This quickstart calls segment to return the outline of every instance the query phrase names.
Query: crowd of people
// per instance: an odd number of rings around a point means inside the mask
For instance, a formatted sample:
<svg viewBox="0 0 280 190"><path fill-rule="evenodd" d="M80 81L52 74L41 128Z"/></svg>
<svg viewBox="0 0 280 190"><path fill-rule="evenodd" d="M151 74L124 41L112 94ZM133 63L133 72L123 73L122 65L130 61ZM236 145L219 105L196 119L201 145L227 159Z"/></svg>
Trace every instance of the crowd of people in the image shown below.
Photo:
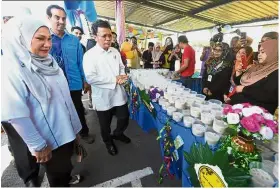
<svg viewBox="0 0 280 190"><path fill-rule="evenodd" d="M253 39L248 37L245 41L242 41L239 36L233 37L231 41L231 46L221 41L216 42L212 42L210 47L205 47L201 56L201 61L203 61L202 70L203 93L206 95L206 99L217 99L228 104L249 103L260 106L264 108L273 114L278 106L278 32L268 32L262 37L258 47L258 52L254 52L251 46Z"/></svg>
<svg viewBox="0 0 280 190"><path fill-rule="evenodd" d="M94 143L95 137L89 134L89 129L85 117L85 109L82 102L82 94L89 93L90 101L89 109L96 110L99 122L103 141L109 154L113 156L118 155L118 149L115 144L114 140L130 143L131 139L124 134L129 124L129 115L127 103L127 97L123 85L128 79L126 68L135 69L140 68L140 59L144 64L144 68L154 69L165 68L174 71L174 75L178 76L185 87L190 88L195 68L195 51L190 45L187 37L183 35L178 37L178 43L174 45L171 37L167 37L163 49L160 44L148 43L148 49L143 52L139 50L136 37L130 38L130 42L131 60L129 61L123 51L124 47L117 42L117 34L112 32L110 24L106 21L98 20L92 24L91 31L94 38L88 40L86 46L82 45L80 41L84 33L82 29L76 26L71 28L71 34L66 31L66 12L61 6L51 5L45 10L49 21L50 28L41 21L29 15L18 18L5 18L5 25L2 32L2 85L1 96L2 106L1 123L7 135L13 152L18 173L28 187L38 187L38 176L40 164L45 167L50 187L65 187L75 183L79 183L81 176L77 175L71 176L72 167L71 159L75 148L82 140L89 144ZM201 73L203 84L203 91L207 99L217 99L225 103L232 104L248 102L254 105L262 106L273 114L278 106L278 33L270 32L263 36L259 45L257 60L251 47L252 39L248 38L245 43L238 37L233 38L230 46L221 40L215 41L211 38L210 46L204 48L201 56L202 66ZM111 134L111 123L113 115L117 117L117 127ZM175 69L176 62L180 64L179 68Z"/></svg>

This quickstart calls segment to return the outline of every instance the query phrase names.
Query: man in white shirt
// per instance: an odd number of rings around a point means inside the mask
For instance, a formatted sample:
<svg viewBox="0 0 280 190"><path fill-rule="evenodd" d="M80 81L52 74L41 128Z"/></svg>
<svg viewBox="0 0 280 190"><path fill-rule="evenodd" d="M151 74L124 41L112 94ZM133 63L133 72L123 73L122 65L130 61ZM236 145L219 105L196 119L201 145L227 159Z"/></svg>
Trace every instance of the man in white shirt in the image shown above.
<svg viewBox="0 0 280 190"><path fill-rule="evenodd" d="M111 47L112 39L112 33L110 25L107 21L97 20L92 26L92 31L97 43L96 46L87 51L84 56L83 63L84 71L87 82L91 85L92 91L93 108L96 110L98 116L101 129L101 135L110 155L116 155L118 151L112 139L119 140L125 143L130 143L131 141L128 137L123 134L127 127L129 122L129 116L127 104L127 97L123 86L121 85L127 80L127 76L125 73L125 68L122 62L120 54L116 49ZM117 119L117 126L112 135L110 126L113 115L116 115Z"/></svg>

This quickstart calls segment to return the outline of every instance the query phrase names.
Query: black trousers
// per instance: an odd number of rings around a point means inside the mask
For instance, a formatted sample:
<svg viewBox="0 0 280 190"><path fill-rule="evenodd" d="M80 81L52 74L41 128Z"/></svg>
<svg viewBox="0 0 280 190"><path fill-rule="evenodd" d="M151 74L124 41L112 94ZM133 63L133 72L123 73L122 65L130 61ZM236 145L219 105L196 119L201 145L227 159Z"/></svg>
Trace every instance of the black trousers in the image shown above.
<svg viewBox="0 0 280 190"><path fill-rule="evenodd" d="M30 180L35 178L38 177L40 166L37 162L36 164L36 159L30 152L26 144L10 123L6 122L1 122L2 125L8 137L9 142L12 150L13 152L15 164L18 174L22 179L25 183Z"/></svg>
<svg viewBox="0 0 280 190"><path fill-rule="evenodd" d="M71 178L71 172L73 168L73 166L71 162L71 156L73 155L74 147L74 141L67 143L52 151L52 158L47 162L43 164L41 164L45 167L50 187L69 187L69 182Z"/></svg>
<svg viewBox="0 0 280 190"><path fill-rule="evenodd" d="M81 123L82 127L82 128L80 132L81 135L88 135L89 131L89 129L86 122L85 115L85 111L82 101L82 90L78 90L76 91L70 91L71 97L75 107Z"/></svg>
<svg viewBox="0 0 280 190"><path fill-rule="evenodd" d="M111 123L113 115L115 115L117 118L117 126L113 133L113 135L117 136L122 135L128 126L129 122L129 115L127 103L123 105L114 107L109 110L103 111L96 111L98 116L101 130L101 135L105 144L109 146L112 142L111 135Z"/></svg>

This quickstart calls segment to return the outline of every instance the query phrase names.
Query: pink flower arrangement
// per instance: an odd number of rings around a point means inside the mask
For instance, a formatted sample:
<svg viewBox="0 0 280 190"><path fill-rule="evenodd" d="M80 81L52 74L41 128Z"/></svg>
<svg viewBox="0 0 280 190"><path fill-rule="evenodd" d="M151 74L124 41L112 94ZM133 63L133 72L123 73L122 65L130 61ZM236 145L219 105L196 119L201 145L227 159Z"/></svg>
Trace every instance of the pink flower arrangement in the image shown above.
<svg viewBox="0 0 280 190"><path fill-rule="evenodd" d="M278 123L272 119L273 117L267 110L263 108L258 106L254 106L248 103L242 103L244 104L232 105L234 106L229 105L225 105L223 109L224 120L230 125L235 128L237 132L241 132L247 136L250 136L256 138L260 140L271 140L275 134L278 134ZM273 135L270 134L272 134L273 131Z"/></svg>

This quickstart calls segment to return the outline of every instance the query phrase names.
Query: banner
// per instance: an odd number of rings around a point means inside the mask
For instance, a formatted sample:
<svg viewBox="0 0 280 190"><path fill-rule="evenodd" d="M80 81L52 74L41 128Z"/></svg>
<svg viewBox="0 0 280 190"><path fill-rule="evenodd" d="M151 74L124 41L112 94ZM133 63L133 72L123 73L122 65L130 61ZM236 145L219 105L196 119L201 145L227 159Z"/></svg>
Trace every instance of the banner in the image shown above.
<svg viewBox="0 0 280 190"><path fill-rule="evenodd" d="M115 15L117 36L117 40L119 44L122 44L125 40L125 12L123 2L122 0L116 0L115 3Z"/></svg>
<svg viewBox="0 0 280 190"><path fill-rule="evenodd" d="M81 24L80 14L84 14L85 16L88 21L93 22L97 20L97 15L94 3L94 1L78 1L72 0L70 1L64 0L65 10L69 21L72 26L80 26L82 29L82 22Z"/></svg>

